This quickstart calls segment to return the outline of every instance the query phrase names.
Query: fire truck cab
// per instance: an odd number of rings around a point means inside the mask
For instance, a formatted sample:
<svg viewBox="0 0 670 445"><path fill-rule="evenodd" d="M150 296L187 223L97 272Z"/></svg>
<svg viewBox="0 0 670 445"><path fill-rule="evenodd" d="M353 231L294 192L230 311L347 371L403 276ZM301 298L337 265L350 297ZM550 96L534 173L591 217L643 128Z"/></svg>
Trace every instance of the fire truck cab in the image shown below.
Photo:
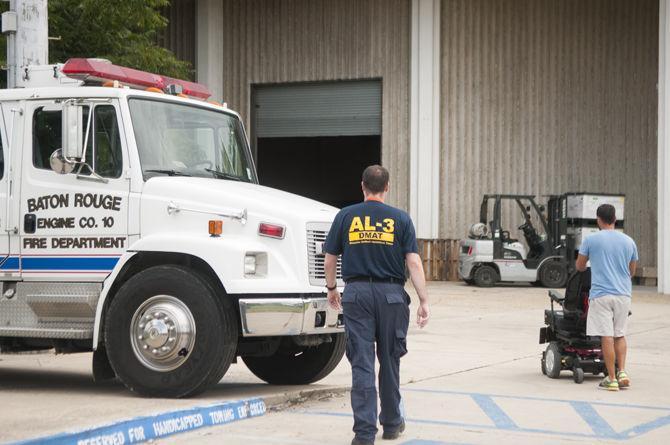
<svg viewBox="0 0 670 445"><path fill-rule="evenodd" d="M341 314L327 306L322 246L337 209L325 204L259 185L241 117L224 105L207 102L208 90L201 85L124 68L97 59L72 59L65 64L35 70L34 77L47 76L53 86L0 90L0 235L0 347L3 352L53 349L59 353L93 351L93 372L95 379L117 377L130 389L147 396L182 397L197 394L220 380L232 362L240 356L253 373L268 383L307 384L327 376L341 360L345 344Z"/></svg>

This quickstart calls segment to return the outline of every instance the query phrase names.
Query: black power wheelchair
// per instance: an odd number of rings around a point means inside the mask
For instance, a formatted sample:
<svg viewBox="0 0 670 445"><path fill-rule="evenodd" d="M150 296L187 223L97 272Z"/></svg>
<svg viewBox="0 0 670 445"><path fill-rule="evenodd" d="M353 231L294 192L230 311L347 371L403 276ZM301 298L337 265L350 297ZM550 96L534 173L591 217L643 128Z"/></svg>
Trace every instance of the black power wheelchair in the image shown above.
<svg viewBox="0 0 670 445"><path fill-rule="evenodd" d="M589 301L589 292L591 284L591 277L590 268L583 272L574 272L568 279L564 296L553 290L548 291L552 309L545 310L544 317L545 327L540 328L540 344L549 343L542 355L541 364L542 373L551 378L558 378L562 370L572 370L575 383L583 383L585 371L596 375L607 373L601 347L601 337L590 337L586 335L586 324Z"/></svg>

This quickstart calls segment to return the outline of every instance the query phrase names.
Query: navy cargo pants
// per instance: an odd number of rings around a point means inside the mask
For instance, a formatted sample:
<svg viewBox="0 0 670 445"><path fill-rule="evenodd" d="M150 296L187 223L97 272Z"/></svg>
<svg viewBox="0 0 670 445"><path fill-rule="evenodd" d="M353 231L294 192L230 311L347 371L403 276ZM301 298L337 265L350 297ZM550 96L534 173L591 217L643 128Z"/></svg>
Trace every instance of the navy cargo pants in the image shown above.
<svg viewBox="0 0 670 445"><path fill-rule="evenodd" d="M401 284L373 282L354 282L346 284L342 297L345 329L347 335L346 354L352 366L352 381L351 402L354 415L354 433L358 439L374 441L377 430L377 393L375 383L375 347L380 366L379 373L379 385L381 408L379 419L385 430L392 431L398 428L403 420L401 414L401 399L399 387L399 373L400 357L406 354L406 337L409 321L409 297Z"/></svg>

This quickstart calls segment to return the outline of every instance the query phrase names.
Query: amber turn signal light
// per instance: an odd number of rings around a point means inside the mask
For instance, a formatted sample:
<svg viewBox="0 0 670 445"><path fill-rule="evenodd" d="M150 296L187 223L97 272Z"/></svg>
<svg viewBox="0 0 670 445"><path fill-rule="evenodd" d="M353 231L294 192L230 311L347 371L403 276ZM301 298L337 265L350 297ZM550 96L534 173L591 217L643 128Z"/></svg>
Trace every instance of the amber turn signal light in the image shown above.
<svg viewBox="0 0 670 445"><path fill-rule="evenodd" d="M209 232L210 236L215 237L219 237L222 233L222 227L223 221L219 220L210 220L209 223Z"/></svg>

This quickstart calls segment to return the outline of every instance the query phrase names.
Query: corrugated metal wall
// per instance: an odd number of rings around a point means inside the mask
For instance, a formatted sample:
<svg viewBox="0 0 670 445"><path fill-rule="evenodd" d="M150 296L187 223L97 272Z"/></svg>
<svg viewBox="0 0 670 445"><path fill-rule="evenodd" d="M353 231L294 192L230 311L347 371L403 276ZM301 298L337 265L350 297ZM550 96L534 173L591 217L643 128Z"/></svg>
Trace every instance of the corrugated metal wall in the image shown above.
<svg viewBox="0 0 670 445"><path fill-rule="evenodd" d="M378 78L382 80L382 162L390 169L394 181L390 200L407 209L408 201L409 124L410 22L410 0L225 0L221 33L222 55L224 62L224 99L230 107L240 112L249 127L250 90L251 84Z"/></svg>
<svg viewBox="0 0 670 445"><path fill-rule="evenodd" d="M196 15L196 0L171 0L170 6L166 8L163 14L168 20L168 25L158 39L160 45L170 50L181 60L189 62L195 70L195 62L196 46L195 37Z"/></svg>
<svg viewBox="0 0 670 445"><path fill-rule="evenodd" d="M657 137L657 116L658 0L442 0L442 194L441 237L462 238L470 224L478 219L479 202L483 193L526 193L543 194L573 191L622 192L626 194L626 229L638 242L643 265L656 264Z"/></svg>
<svg viewBox="0 0 670 445"><path fill-rule="evenodd" d="M459 239L478 217L478 201L485 192L545 194L584 190L627 194L627 230L638 242L645 266L656 263L656 147L658 20L658 0L442 0L442 75L441 90L442 199L440 237ZM381 78L383 83L382 112L383 163L390 168L394 181L391 200L399 206L408 208L410 30L410 0L224 0L221 36L225 100L242 115L249 127L250 85L290 82ZM195 62L195 0L173 0L164 44L185 60Z"/></svg>

